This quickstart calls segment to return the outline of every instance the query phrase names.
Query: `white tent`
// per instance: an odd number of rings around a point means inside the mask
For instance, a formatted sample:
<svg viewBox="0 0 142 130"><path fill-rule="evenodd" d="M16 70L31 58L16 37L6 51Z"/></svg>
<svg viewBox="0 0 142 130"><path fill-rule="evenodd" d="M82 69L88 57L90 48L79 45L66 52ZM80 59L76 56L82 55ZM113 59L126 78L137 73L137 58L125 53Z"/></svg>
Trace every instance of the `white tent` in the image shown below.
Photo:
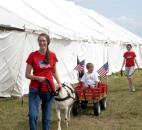
<svg viewBox="0 0 142 130"><path fill-rule="evenodd" d="M38 33L43 32L48 33L52 39L52 43L49 48L55 52L59 60L58 65L58 69L60 77L62 82L77 82L77 74L74 68L76 66L76 62L77 56L82 60L84 59L88 62L94 62L96 70L100 68L106 61L110 61L109 62L110 73L113 72L119 71L121 66L123 52L125 51L125 44L132 43L137 54L137 59L140 65L142 64L142 60L141 47L142 39L134 34L117 25L106 18L95 12L91 10L75 5L73 2L62 0L11 0L13 1L6 0L0 0L0 96L7 97L13 95L17 96L21 96L26 93L28 93L28 85L29 81L25 77L25 68L26 64L25 61L31 51L38 49L37 36Z"/></svg>

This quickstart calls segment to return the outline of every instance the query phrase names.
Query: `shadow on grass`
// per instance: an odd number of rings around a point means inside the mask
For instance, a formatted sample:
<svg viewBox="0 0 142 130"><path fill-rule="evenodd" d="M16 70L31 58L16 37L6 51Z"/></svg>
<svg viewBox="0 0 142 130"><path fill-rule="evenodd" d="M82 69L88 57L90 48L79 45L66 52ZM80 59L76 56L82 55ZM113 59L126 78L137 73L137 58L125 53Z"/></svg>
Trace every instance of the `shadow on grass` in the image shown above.
<svg viewBox="0 0 142 130"><path fill-rule="evenodd" d="M19 121L15 129L16 130L29 130L29 124L28 119L25 121ZM40 119L38 122L38 130L42 130L42 121Z"/></svg>
<svg viewBox="0 0 142 130"><path fill-rule="evenodd" d="M8 130L29 130L29 124L28 119L25 121L19 121L15 128L11 129ZM52 120L51 125L51 130L56 130L57 128L57 121L56 120ZM38 130L42 130L42 122L40 119L38 122ZM64 127L65 129L64 123L61 123L63 129ZM62 121L63 122L64 122L63 118Z"/></svg>
<svg viewBox="0 0 142 130"><path fill-rule="evenodd" d="M113 92L117 93L124 92L128 92L128 88L127 87L123 88L117 89L119 88L115 89L108 90L110 91L108 92Z"/></svg>
<svg viewBox="0 0 142 130"><path fill-rule="evenodd" d="M24 121L19 121L17 125L15 130L29 130L29 125L28 120Z"/></svg>

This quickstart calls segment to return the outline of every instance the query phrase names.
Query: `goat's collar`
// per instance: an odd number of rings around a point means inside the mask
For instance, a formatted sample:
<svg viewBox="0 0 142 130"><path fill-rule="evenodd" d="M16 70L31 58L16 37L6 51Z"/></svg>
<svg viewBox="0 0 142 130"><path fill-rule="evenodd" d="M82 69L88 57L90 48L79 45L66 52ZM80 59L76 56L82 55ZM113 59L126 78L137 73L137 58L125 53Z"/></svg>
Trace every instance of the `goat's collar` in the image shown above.
<svg viewBox="0 0 142 130"><path fill-rule="evenodd" d="M72 89L64 83L63 82L62 86L66 91L67 92L67 96L64 98L60 98L55 96L55 100L58 101L63 101L67 100L71 98L73 99L75 98L71 96L69 92L66 88L67 86L68 90L69 88L72 94L74 93L73 89ZM59 96L59 92L58 90L58 94Z"/></svg>

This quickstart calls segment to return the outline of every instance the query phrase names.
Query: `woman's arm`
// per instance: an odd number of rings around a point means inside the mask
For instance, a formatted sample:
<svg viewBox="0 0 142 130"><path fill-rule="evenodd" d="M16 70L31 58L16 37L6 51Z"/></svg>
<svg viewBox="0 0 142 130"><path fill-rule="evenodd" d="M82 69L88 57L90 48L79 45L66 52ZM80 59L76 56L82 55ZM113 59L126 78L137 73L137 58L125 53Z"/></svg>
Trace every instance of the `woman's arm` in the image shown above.
<svg viewBox="0 0 142 130"><path fill-rule="evenodd" d="M136 58L134 60L139 70L139 66L137 61Z"/></svg>
<svg viewBox="0 0 142 130"><path fill-rule="evenodd" d="M122 70L126 62L126 59L124 57L121 69Z"/></svg>
<svg viewBox="0 0 142 130"><path fill-rule="evenodd" d="M56 63L53 67L52 72L53 76L58 84L60 88L62 87L59 77L57 70Z"/></svg>
<svg viewBox="0 0 142 130"><path fill-rule="evenodd" d="M31 72L33 68L32 67L30 64L27 64L26 69L25 76L27 79L36 80L40 82L44 82L45 81L45 77L41 77L32 75Z"/></svg>

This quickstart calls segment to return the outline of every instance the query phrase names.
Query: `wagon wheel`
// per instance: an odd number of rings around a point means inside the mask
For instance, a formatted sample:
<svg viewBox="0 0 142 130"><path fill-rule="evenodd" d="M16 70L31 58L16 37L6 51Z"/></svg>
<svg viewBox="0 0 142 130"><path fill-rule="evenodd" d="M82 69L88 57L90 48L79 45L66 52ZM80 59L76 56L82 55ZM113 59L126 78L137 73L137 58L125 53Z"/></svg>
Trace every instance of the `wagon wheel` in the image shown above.
<svg viewBox="0 0 142 130"><path fill-rule="evenodd" d="M74 116L80 115L79 114L80 112L80 108L79 101L75 101L73 104L72 111Z"/></svg>
<svg viewBox="0 0 142 130"><path fill-rule="evenodd" d="M94 103L94 114L95 116L99 116L101 112L100 104L101 103L98 102Z"/></svg>
<svg viewBox="0 0 142 130"><path fill-rule="evenodd" d="M81 107L82 109L86 109L87 107L88 101L81 101Z"/></svg>
<svg viewBox="0 0 142 130"><path fill-rule="evenodd" d="M105 96L100 102L101 110L106 110L107 105L107 101Z"/></svg>

